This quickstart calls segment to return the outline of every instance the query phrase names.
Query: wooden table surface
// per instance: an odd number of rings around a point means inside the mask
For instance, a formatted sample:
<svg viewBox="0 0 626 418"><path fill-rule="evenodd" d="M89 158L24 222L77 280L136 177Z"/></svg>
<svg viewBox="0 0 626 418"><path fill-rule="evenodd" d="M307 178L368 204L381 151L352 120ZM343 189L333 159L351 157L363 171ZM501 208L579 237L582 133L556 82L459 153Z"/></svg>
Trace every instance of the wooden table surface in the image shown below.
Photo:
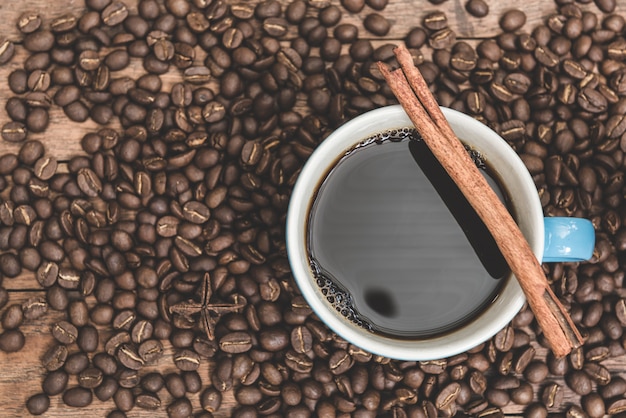
<svg viewBox="0 0 626 418"><path fill-rule="evenodd" d="M450 0L436 6L424 0L390 0L383 13L392 23L390 33L383 39L377 38L373 43L400 42L409 29L420 24L425 14L439 9L446 13L450 27L457 33L457 37L476 44L480 39L494 36L500 33L498 21L503 12L513 7L522 7L527 15L527 21L523 29L529 32L556 10L553 2L541 0L527 0L523 2L488 0L491 12L487 17L481 19L472 17L464 11L464 0ZM41 319L28 322L20 328L26 336L26 347L19 352L10 354L0 352L0 417L16 417L29 415L24 406L26 398L41 391L41 381L45 371L40 362L41 356L53 340L49 331L51 324L63 318L64 314L51 311ZM68 13L78 15L84 8L83 0L21 0L0 2L0 35L8 38L16 43L16 54L9 63L0 67L0 127L9 120L4 107L6 99L12 95L6 81L9 74L22 66L27 53L20 44L22 37L16 28L15 22L20 14L27 11L39 12L45 19L44 25L49 23L51 19ZM81 153L80 140L84 134L98 128L94 122L75 123L69 120L56 105L50 112L50 127L42 134L31 134L30 138L39 139L46 145L47 151L61 162L67 161L69 157ZM104 416L115 407L112 401L103 403L94 398L93 404L87 408L70 408L64 405L59 396L54 396L46 416L62 417ZM43 292L31 273L24 273L17 278L4 281L4 285L10 292L10 303L20 303L34 296L44 296ZM610 359L603 363L615 375L626 377L626 357ZM153 412L135 408L127 414L131 417L158 417L167 416L164 408ZM226 392L221 410L214 416L227 417L235 403L232 393ZM362 28L362 20L367 11L367 7L360 15L344 12L341 22L351 22ZM153 368L164 373L175 370L171 357L166 355ZM144 73L139 61L133 59L130 66L120 73L136 77ZM180 79L178 71L173 70L162 76L165 90ZM17 152L19 145L0 140L0 155L10 152ZM508 415L515 416L521 413L521 407L511 403L503 409ZM208 369L213 365L204 361L199 373L208 383ZM567 389L565 405L579 403L578 398ZM617 14L626 15L626 0L618 0ZM136 12L138 0L125 0L131 11ZM599 13L595 4L582 4L583 9ZM197 411L200 401L197 395L190 397ZM537 345L538 357L545 357L547 351ZM257 1L226 0L227 3L247 2L253 4ZM168 399L163 390L162 398L166 406ZM111 126L115 128L120 126L114 121ZM424 54L429 57L429 51L425 47ZM290 0L280 0L285 6ZM198 56L196 61L201 62L203 56ZM339 4L339 0L331 0L333 4ZM361 28L360 34L368 33Z"/></svg>

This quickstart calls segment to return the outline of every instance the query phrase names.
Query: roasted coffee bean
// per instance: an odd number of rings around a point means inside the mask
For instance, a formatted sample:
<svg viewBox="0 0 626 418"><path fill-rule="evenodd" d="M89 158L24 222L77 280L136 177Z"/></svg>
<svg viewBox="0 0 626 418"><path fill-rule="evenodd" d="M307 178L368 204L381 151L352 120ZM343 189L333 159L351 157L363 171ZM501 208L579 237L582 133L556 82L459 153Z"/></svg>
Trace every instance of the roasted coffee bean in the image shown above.
<svg viewBox="0 0 626 418"><path fill-rule="evenodd" d="M585 359L592 362L598 362L602 361L606 359L611 355L609 347L599 346L587 351L585 354Z"/></svg>
<svg viewBox="0 0 626 418"><path fill-rule="evenodd" d="M44 393L40 393L30 397L26 402L26 406L28 410L31 415L40 415L46 412L50 405L50 400L48 396Z"/></svg>
<svg viewBox="0 0 626 418"><path fill-rule="evenodd" d="M183 397L184 398L177 399L170 404L167 408L167 412L169 417L176 418L182 418L190 416L192 412L192 407L191 403L188 399Z"/></svg>
<svg viewBox="0 0 626 418"><path fill-rule="evenodd" d="M202 388L202 379L197 371L184 371L182 375L185 385L186 391L189 393L198 393Z"/></svg>
<svg viewBox="0 0 626 418"><path fill-rule="evenodd" d="M615 0L597 0L594 2L600 10L606 13L613 13L616 7L616 3Z"/></svg>
<svg viewBox="0 0 626 418"><path fill-rule="evenodd" d="M181 370L186 371L193 371L197 370L200 364L200 359L198 354L190 350L183 349L175 353L173 357L175 365Z"/></svg>
<svg viewBox="0 0 626 418"><path fill-rule="evenodd" d="M92 403L93 397L91 390L85 388L79 387L75 387L69 389L65 391L62 398L64 403L68 406L73 407L86 407Z"/></svg>
<svg viewBox="0 0 626 418"><path fill-rule="evenodd" d="M130 342L130 334L122 331L112 336L107 341L104 346L106 353L110 355L114 355L119 347L123 344Z"/></svg>
<svg viewBox="0 0 626 418"><path fill-rule="evenodd" d="M444 28L431 34L429 38L429 43L432 48L437 50L450 48L456 40L456 34L452 30L448 28Z"/></svg>
<svg viewBox="0 0 626 418"><path fill-rule="evenodd" d="M258 403L262 400L263 395L259 389L255 387L251 387L243 386L236 390L235 394L235 398L239 404L244 405L254 405ZM290 403L291 398L290 395L294 392L289 392L290 386L286 386L281 389L283 399L287 405L293 405L299 403L300 397L298 397L296 403Z"/></svg>
<svg viewBox="0 0 626 418"><path fill-rule="evenodd" d="M13 121L17 121L22 122L26 119L27 113L27 108L23 100L16 97L12 97L7 100L5 107L8 115Z"/></svg>
<svg viewBox="0 0 626 418"><path fill-rule="evenodd" d="M109 355L105 353L98 353L92 359L94 366L98 367L102 371L105 376L111 376L115 374L117 370L117 363L114 357Z"/></svg>
<svg viewBox="0 0 626 418"><path fill-rule="evenodd" d="M57 370L55 371L50 371L45 377L42 384L42 388L45 393L50 396L58 395L64 391L67 385L69 378L68 374L62 370Z"/></svg>
<svg viewBox="0 0 626 418"><path fill-rule="evenodd" d="M548 368L546 364L542 362L538 361L532 361L526 368L524 372L524 376L532 383L537 383L543 381L547 376L548 372Z"/></svg>
<svg viewBox="0 0 626 418"><path fill-rule="evenodd" d="M135 402L134 396L130 388L120 387L113 396L113 399L117 408L122 411L127 411L131 410L134 406Z"/></svg>
<svg viewBox="0 0 626 418"><path fill-rule="evenodd" d="M146 392L148 393L141 393L136 397L135 402L136 406L143 409L153 410L157 410L161 405L161 401L157 394Z"/></svg>
<svg viewBox="0 0 626 418"><path fill-rule="evenodd" d="M66 86L62 86L55 94L53 99L55 103L59 106L64 107L70 104L79 100L81 94L80 90L77 86L73 85L68 85Z"/></svg>
<svg viewBox="0 0 626 418"><path fill-rule="evenodd" d="M510 402L510 396L507 391L493 388L488 388L485 395L486 399L492 404L498 407L502 407Z"/></svg>
<svg viewBox="0 0 626 418"><path fill-rule="evenodd" d="M55 158L50 156L46 156L40 158L35 162L34 171L35 176L42 180L49 180L56 172L57 166L57 162Z"/></svg>
<svg viewBox="0 0 626 418"><path fill-rule="evenodd" d="M370 7L375 10L383 10L387 5L388 4L388 0L366 0L366 4Z"/></svg>
<svg viewBox="0 0 626 418"><path fill-rule="evenodd" d="M62 288L67 289L78 289L81 280L80 275L77 270L69 267L63 267L58 270L58 275L57 282Z"/></svg>
<svg viewBox="0 0 626 418"><path fill-rule="evenodd" d="M24 99L26 104L32 108L38 108L49 109L51 105L51 99L46 92L30 92L25 95Z"/></svg>
<svg viewBox="0 0 626 418"><path fill-rule="evenodd" d="M358 28L354 25L347 23L341 24L336 26L333 32L335 38L341 42L341 43L346 44L351 43L357 39L358 35Z"/></svg>
<svg viewBox="0 0 626 418"><path fill-rule="evenodd" d="M78 186L82 192L86 195L90 197L96 197L102 190L102 185L101 181L95 172L89 168L82 168L78 171L77 178L77 182Z"/></svg>
<svg viewBox="0 0 626 418"><path fill-rule="evenodd" d="M86 369L89 365L89 358L86 353L81 352L77 352L69 355L66 360L64 365L64 369L68 374L73 375L77 375Z"/></svg>
<svg viewBox="0 0 626 418"><path fill-rule="evenodd" d="M27 84L28 74L25 70L17 69L10 73L8 79L9 89L10 87L11 91L17 94L21 94L26 92L28 88Z"/></svg>
<svg viewBox="0 0 626 418"><path fill-rule="evenodd" d="M23 270L18 258L12 253L6 253L1 255L0 256L0 269L5 276L10 278L17 277L21 272ZM19 245L14 245L14 247L23 247L23 243Z"/></svg>
<svg viewBox="0 0 626 418"><path fill-rule="evenodd" d="M175 55L175 47L173 43L166 39L160 39L152 46L154 55L159 61L163 61L165 62L169 61L173 59Z"/></svg>
<svg viewBox="0 0 626 418"><path fill-rule="evenodd" d="M299 353L305 353L312 349L313 341L313 336L311 332L304 326L300 325L292 329L291 334L291 344L294 350Z"/></svg>
<svg viewBox="0 0 626 418"><path fill-rule="evenodd" d="M341 5L347 10L352 13L358 13L364 8L365 4L365 0L342 0Z"/></svg>
<svg viewBox="0 0 626 418"><path fill-rule="evenodd" d="M182 398L185 394L186 391L182 377L178 374L174 373L169 373L165 378L165 384L170 394L176 398Z"/></svg>
<svg viewBox="0 0 626 418"><path fill-rule="evenodd" d="M38 108L31 109L27 115L25 122L26 126L29 131L39 133L44 131L48 127L49 121L49 117L48 112L45 108L36 107Z"/></svg>
<svg viewBox="0 0 626 418"><path fill-rule="evenodd" d="M95 367L88 367L79 374L78 378L78 382L80 386L86 388L93 389L101 385L103 381L103 372L99 369Z"/></svg>
<svg viewBox="0 0 626 418"><path fill-rule="evenodd" d="M211 72L209 68L202 66L193 66L185 69L183 77L186 82L193 84L203 84L209 81L211 77Z"/></svg>
<svg viewBox="0 0 626 418"><path fill-rule="evenodd" d="M75 326L70 323L66 321L60 321L52 326L52 335L60 342L64 344L70 344L76 341L78 334L78 330Z"/></svg>
<svg viewBox="0 0 626 418"><path fill-rule="evenodd" d="M514 331L512 327L505 327L495 335L494 342L496 349L503 352L510 351L512 347L514 340Z"/></svg>
<svg viewBox="0 0 626 418"><path fill-rule="evenodd" d="M78 334L77 341L78 346L85 352L94 352L98 346L99 336L97 329L94 326L86 325L80 329Z"/></svg>
<svg viewBox="0 0 626 418"><path fill-rule="evenodd" d="M20 31L25 34L31 33L39 29L42 23L42 19L37 13L33 12L26 12L21 14L17 21L17 26Z"/></svg>
<svg viewBox="0 0 626 418"><path fill-rule="evenodd" d="M584 410L588 415L589 417L596 418L603 417L606 411L604 402L600 395L596 393L591 393L586 395L581 398L581 404Z"/></svg>
<svg viewBox="0 0 626 418"><path fill-rule="evenodd" d="M297 1L290 2L285 11L285 16L288 21L293 24L297 24L301 22L304 18L306 14L307 6L306 2L302 0L295 0Z"/></svg>
<svg viewBox="0 0 626 418"><path fill-rule="evenodd" d="M222 395L219 391L214 388L206 388L200 396L200 400L202 409L210 413L216 412L220 408L222 401Z"/></svg>
<svg viewBox="0 0 626 418"><path fill-rule="evenodd" d="M130 61L130 57L128 52L124 50L114 50L105 57L103 62L107 68L111 71L117 71L121 70L125 68L129 65Z"/></svg>
<svg viewBox="0 0 626 418"><path fill-rule="evenodd" d="M67 32L71 30L76 28L77 24L77 18L70 14L66 14L54 19L50 24L50 27L53 32L58 33Z"/></svg>
<svg viewBox="0 0 626 418"><path fill-rule="evenodd" d="M44 297L34 297L22 303L21 307L24 315L24 318L30 320L39 318L44 315L47 311L48 305Z"/></svg>
<svg viewBox="0 0 626 418"><path fill-rule="evenodd" d="M0 334L0 350L9 353L16 352L22 349L25 343L25 338L24 334L20 331L16 329L8 329Z"/></svg>
<svg viewBox="0 0 626 418"><path fill-rule="evenodd" d="M262 26L263 30L270 36L278 38L284 36L287 32L288 27L288 23L285 19L278 17L268 17L263 21Z"/></svg>
<svg viewBox="0 0 626 418"><path fill-rule="evenodd" d="M22 324L24 317L23 311L21 305L17 304L12 304L3 312L1 322L2 328L6 330L11 329L16 329Z"/></svg>
<svg viewBox="0 0 626 418"><path fill-rule="evenodd" d="M274 328L262 331L259 337L260 346L269 351L279 351L287 347L289 343L289 338L288 334L285 329L279 328Z"/></svg>
<svg viewBox="0 0 626 418"><path fill-rule="evenodd" d="M590 379L586 373L578 370L574 370L566 376L566 382L569 387L576 393L580 395L586 395L590 393L592 389L592 384Z"/></svg>
<svg viewBox="0 0 626 418"><path fill-rule="evenodd" d="M459 395L460 389L461 389L460 384L456 382L452 382L442 389L440 393L436 396L435 405L439 410L443 410L447 409L450 405L454 403Z"/></svg>
<svg viewBox="0 0 626 418"><path fill-rule="evenodd" d="M577 98L577 103L585 110L592 113L600 113L605 111L607 107L607 99L599 92L589 87L586 87L580 91Z"/></svg>
<svg viewBox="0 0 626 418"><path fill-rule="evenodd" d="M103 23L108 26L115 26L123 22L128 16L129 12L126 6L123 2L119 1L114 1L104 8L101 13L101 18Z"/></svg>
<svg viewBox="0 0 626 418"><path fill-rule="evenodd" d="M607 384L611 381L611 376L609 371L603 366L599 364L595 363L588 363L583 366L583 369L592 380L599 384L603 386Z"/></svg>
<svg viewBox="0 0 626 418"><path fill-rule="evenodd" d="M513 32L521 28L525 24L526 20L526 16L524 12L515 8L504 13L500 20L500 25L503 30L507 32Z"/></svg>
<svg viewBox="0 0 626 418"><path fill-rule="evenodd" d="M103 378L102 382L99 386L94 389L94 393L98 399L102 401L106 401L112 398L115 394L119 388L118 382L113 378L108 376Z"/></svg>
<svg viewBox="0 0 626 418"><path fill-rule="evenodd" d="M626 401L623 399L618 399L607 404L605 401L606 413L613 416L614 415L622 413L626 410ZM594 408L594 412L599 414L600 410L599 402L597 398L592 402L598 405ZM587 405L592 406L589 401L588 399ZM591 415L591 411L587 411Z"/></svg>
<svg viewBox="0 0 626 418"><path fill-rule="evenodd" d="M389 31L391 27L390 22L386 18L381 15L377 13L371 13L366 16L363 22L365 29L375 35L380 36L385 36ZM444 21L445 24L445 18Z"/></svg>
<svg viewBox="0 0 626 418"><path fill-rule="evenodd" d="M514 388L510 390L510 396L512 401L519 405L526 405L531 403L533 399L533 387L529 383L525 382L520 382L518 387Z"/></svg>
<svg viewBox="0 0 626 418"><path fill-rule="evenodd" d="M600 392L603 398L608 399L617 397L623 395L626 391L626 381L620 377L612 377L611 382L601 388Z"/></svg>
<svg viewBox="0 0 626 418"><path fill-rule="evenodd" d="M88 71L93 71L97 69L100 65L101 61L97 51L87 50L82 52L78 58L78 64L83 70Z"/></svg>
<svg viewBox="0 0 626 418"><path fill-rule="evenodd" d="M42 358L42 365L49 371L54 371L60 369L64 364L67 358L68 354L67 348L63 345L54 345L48 349Z"/></svg>
<svg viewBox="0 0 626 418"><path fill-rule="evenodd" d="M480 18L487 16L489 12L489 7L487 3L483 0L468 0L465 5L465 9L473 16Z"/></svg>
<svg viewBox="0 0 626 418"><path fill-rule="evenodd" d="M0 65L3 65L9 62L13 57L15 53L15 45L11 41L6 39L0 38ZM31 42L28 44L31 48L35 47Z"/></svg>
<svg viewBox="0 0 626 418"><path fill-rule="evenodd" d="M240 353L248 351L252 347L252 343L251 336L246 332L239 331L237 332L232 332L226 335L220 339L219 344L220 349L225 352L233 354Z"/></svg>
<svg viewBox="0 0 626 418"><path fill-rule="evenodd" d="M128 344L122 344L117 351L117 355L118 361L126 367L132 370L138 370L144 365L144 361L139 355L134 347Z"/></svg>
<svg viewBox="0 0 626 418"><path fill-rule="evenodd" d="M29 74L26 84L31 91L46 91L50 86L50 75L47 71L41 70L36 70Z"/></svg>
<svg viewBox="0 0 626 418"><path fill-rule="evenodd" d="M436 31L448 27L447 17L444 12L437 11L428 14L424 17L423 22L423 26L432 31Z"/></svg>
<svg viewBox="0 0 626 418"><path fill-rule="evenodd" d="M583 417L587 416L583 409L579 406L577 405L573 405L567 409L566 413L566 417Z"/></svg>
<svg viewBox="0 0 626 418"><path fill-rule="evenodd" d="M24 46L28 51L33 52L42 52L49 51L53 47L55 39L53 33L50 31L45 30L41 30L26 35L24 39ZM0 51L5 48L1 48L4 43L0 43ZM1 56L5 54L0 55Z"/></svg>
<svg viewBox="0 0 626 418"><path fill-rule="evenodd" d="M162 375L157 373L152 372L145 375L141 380L141 387L145 390L149 392L155 393L159 391L164 386L165 382Z"/></svg>
<svg viewBox="0 0 626 418"><path fill-rule="evenodd" d="M548 411L546 407L540 403L533 403L527 407L525 411L524 416L531 418L544 418L548 417Z"/></svg>
<svg viewBox="0 0 626 418"><path fill-rule="evenodd" d="M2 137L5 141L12 142L20 142L25 140L27 135L27 128L23 123L19 122L7 122L2 128L1 133Z"/></svg>
<svg viewBox="0 0 626 418"><path fill-rule="evenodd" d="M52 286L47 292L47 300L51 308L60 311L64 310L68 307L69 303L67 292L59 286Z"/></svg>
<svg viewBox="0 0 626 418"><path fill-rule="evenodd" d="M132 328L131 334L131 338L134 343L139 344L152 337L153 331L153 326L151 322L145 320L141 320L134 324Z"/></svg>
<svg viewBox="0 0 626 418"><path fill-rule="evenodd" d="M550 383L544 387L541 398L543 403L547 408L552 409L558 409L563 401L564 394L564 390L559 384L555 383Z"/></svg>

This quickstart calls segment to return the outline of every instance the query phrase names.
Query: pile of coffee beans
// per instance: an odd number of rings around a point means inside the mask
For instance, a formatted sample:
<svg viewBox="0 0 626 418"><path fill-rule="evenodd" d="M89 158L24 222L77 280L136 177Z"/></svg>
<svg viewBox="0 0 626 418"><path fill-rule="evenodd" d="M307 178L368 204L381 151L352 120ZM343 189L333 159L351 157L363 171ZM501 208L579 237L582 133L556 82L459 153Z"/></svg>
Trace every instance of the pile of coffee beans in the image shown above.
<svg viewBox="0 0 626 418"><path fill-rule="evenodd" d="M380 59L394 66L393 45L375 40L389 32L391 24L385 17L386 0L342 0L339 5L323 0L228 2L221 0L138 0L137 11L120 0L86 0L86 8L55 19L28 10L16 22L27 57L7 80L14 97L4 99L10 121L0 128L3 140L20 144L19 152L0 155L0 284L30 271L47 294L17 305L0 285L1 326L0 351L28 349L20 324L45 320L49 310L63 312L64 318L50 327L54 341L40 361L47 372L25 406L32 415L44 414L54 396L70 407L88 407L96 398L110 405L110 417L124 417L130 409L165 410L169 416L394 417L473 416L495 418L516 404L527 418L557 412L576 418L626 415L626 380L606 367L605 360L625 356L626 299L623 262L626 249L626 212L623 205L626 138L626 46L624 17L615 13L615 0L556 0L555 12L537 27L527 28L524 12L510 9L500 17L501 35L475 43L457 39L444 14L433 9L416 28L407 28L404 41L441 104L468 113L499 132L520 155L533 176L546 214L591 218L598 234L594 257L589 263L545 265L545 273L586 338L586 344L564 359L551 356L530 311L526 309L491 340L453 358L424 362L397 361L373 355L333 334L312 313L294 284L285 252L284 222L290 191L306 158L333 129L362 112L396 102L374 64ZM94 120L100 127L82 137L83 154L59 163L31 133L44 132L50 124L49 111L58 106L71 121ZM0 41L0 65L10 61L18 48L10 40ZM170 356L177 372L158 373L149 366L164 356ZM465 7L474 17L490 12L485 2L470 0ZM232 392L238 404L232 411L221 406L225 392ZM363 16L363 29L342 19L352 12ZM211 364L209 376L197 372L202 363Z"/></svg>

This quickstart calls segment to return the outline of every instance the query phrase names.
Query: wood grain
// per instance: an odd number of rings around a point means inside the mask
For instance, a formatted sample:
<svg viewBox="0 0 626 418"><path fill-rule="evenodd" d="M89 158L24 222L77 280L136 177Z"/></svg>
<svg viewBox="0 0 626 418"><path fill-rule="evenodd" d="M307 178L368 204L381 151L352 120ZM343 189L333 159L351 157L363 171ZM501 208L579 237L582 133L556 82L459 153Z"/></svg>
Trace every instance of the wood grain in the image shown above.
<svg viewBox="0 0 626 418"><path fill-rule="evenodd" d="M467 39L474 45L482 38L495 36L500 33L498 22L501 15L510 8L523 8L527 15L527 21L522 31L529 32L554 12L555 7L552 1L530 0L523 3L510 1L486 0L492 11L487 17L480 19L469 16L464 9L465 0L449 0L440 5L436 6L425 0L391 0L382 14L392 22L389 34L372 42L375 47L387 42L400 43L411 28L420 24L425 15L438 9L446 13L449 25L456 33L458 38ZM21 352L9 354L0 352L0 409L2 416L11 417L29 416L24 405L27 398L40 391L44 370L40 364L40 358L53 341L49 331L51 325L64 317L64 313L51 311L41 319L24 324L21 328L26 336L26 346ZM84 0L22 0L0 2L0 35L17 43L16 53L10 63L0 67L0 127L9 120L4 107L6 99L14 95L8 88L6 81L11 72L22 66L27 53L21 45L23 37L18 31L15 24L21 14L28 11L38 11L44 18L44 27L48 27L51 19L67 14L79 15L84 9ZM100 128L90 120L83 123L71 122L59 107L53 106L50 113L50 125L46 132L29 136L41 140L51 154L61 161L67 161L70 157L82 153L79 140L87 133ZM57 395L52 400L50 410L43 416L79 418L87 416L104 416L114 408L113 402L101 402L97 400L87 409L68 408ZM10 304L23 302L34 296L45 296L31 272L24 272L17 278L4 280L3 284L10 292ZM359 29L361 37L370 37L362 24L364 17L374 11L367 6L359 15L344 12L341 23L354 23ZM626 359L619 357L602 362L614 375L626 377ZM136 78L145 73L139 60L133 59L129 67L113 74L113 78L125 76ZM172 349L167 346L166 355L152 368L164 373L175 370L171 357ZM231 391L224 394L223 406L215 417L229 417L236 402ZM135 408L128 413L129 417L166 417L165 408L156 411L145 411ZM165 91L181 79L180 71L173 69L162 76ZM580 403L579 397L568 389L561 378L555 378L565 389L566 396L563 409L570 405ZM17 152L20 146L0 140L0 155ZM212 366L210 361L204 360L199 371L203 381L209 385L209 371ZM520 416L523 410L522 406L510 404L503 408L508 416ZM626 15L626 1L618 1L616 13ZM547 350L533 342L539 359L545 358ZM131 11L136 11L138 0L124 0ZM580 5L585 10L598 11L594 3ZM165 406L171 400L163 390L159 394ZM198 394L191 397L195 410L199 410ZM197 48L196 63L201 63L205 57ZM543 384L535 385L535 401ZM218 90L217 83L213 80L207 86ZM119 122L111 122L111 128L120 129ZM243 2L245 0L225 0L229 4ZM288 37L296 37L296 31L291 28ZM327 4L339 5L339 0L330 0ZM423 51L427 58L431 54L426 47ZM280 0L285 8L290 0ZM253 4L261 0L248 0ZM76 384L75 377L70 384Z"/></svg>

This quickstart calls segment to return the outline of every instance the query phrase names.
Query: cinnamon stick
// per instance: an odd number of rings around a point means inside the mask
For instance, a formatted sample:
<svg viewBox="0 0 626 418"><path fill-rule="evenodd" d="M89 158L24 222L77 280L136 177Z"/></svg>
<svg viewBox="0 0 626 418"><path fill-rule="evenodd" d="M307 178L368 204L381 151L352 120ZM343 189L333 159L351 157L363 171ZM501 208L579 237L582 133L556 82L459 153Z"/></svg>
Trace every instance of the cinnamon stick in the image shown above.
<svg viewBox="0 0 626 418"><path fill-rule="evenodd" d="M583 339L567 312L552 291L538 261L516 223L479 171L452 130L418 69L414 66L412 58L405 46L393 50L402 68L391 71L380 61L378 66L391 89L415 126L422 138L465 196L491 233L509 266L517 278L531 308L554 354L560 358L583 343Z"/></svg>

